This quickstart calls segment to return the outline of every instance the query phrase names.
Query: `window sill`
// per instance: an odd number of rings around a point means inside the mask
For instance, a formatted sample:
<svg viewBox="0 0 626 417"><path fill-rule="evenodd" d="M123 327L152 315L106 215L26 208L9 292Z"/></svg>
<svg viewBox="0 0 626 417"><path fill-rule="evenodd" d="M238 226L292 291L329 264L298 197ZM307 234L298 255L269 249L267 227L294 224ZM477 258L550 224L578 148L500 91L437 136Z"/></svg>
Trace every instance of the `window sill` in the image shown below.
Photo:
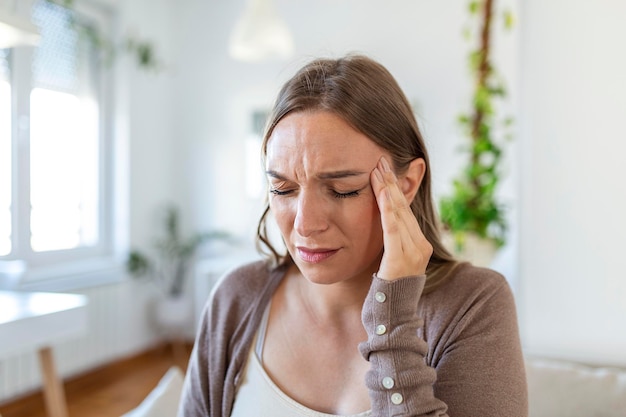
<svg viewBox="0 0 626 417"><path fill-rule="evenodd" d="M116 283L122 282L125 278L125 267L122 263L112 258L103 258L105 257L86 260L64 263L51 266L39 267L34 267L26 269L15 289L26 291L49 291L53 292L70 291Z"/></svg>

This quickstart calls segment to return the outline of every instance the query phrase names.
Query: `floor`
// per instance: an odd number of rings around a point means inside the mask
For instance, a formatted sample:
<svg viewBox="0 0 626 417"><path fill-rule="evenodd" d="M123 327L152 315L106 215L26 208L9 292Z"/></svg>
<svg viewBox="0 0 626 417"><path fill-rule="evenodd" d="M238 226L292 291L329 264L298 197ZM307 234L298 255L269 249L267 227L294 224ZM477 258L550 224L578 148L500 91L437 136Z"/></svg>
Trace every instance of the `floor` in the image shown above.
<svg viewBox="0 0 626 417"><path fill-rule="evenodd" d="M192 347L190 343L182 345L163 345L129 358L127 358L80 376L73 378L65 383L65 392L68 404L69 417L118 417L137 406L150 392L169 368L173 365L177 365L184 370ZM43 395L39 393L35 393L8 403L0 404L0 417L46 417Z"/></svg>

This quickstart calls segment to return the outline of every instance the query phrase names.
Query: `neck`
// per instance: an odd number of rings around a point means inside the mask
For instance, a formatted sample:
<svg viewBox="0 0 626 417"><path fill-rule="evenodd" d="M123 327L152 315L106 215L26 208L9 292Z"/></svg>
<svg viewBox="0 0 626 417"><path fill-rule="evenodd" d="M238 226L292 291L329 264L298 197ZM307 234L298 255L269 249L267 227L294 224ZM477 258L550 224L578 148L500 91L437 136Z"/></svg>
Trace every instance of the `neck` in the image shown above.
<svg viewBox="0 0 626 417"><path fill-rule="evenodd" d="M371 283L371 276L326 285L322 284L313 283L306 279L294 265L294 271L292 283L294 291L300 303L315 320L321 324L330 323L338 324L346 321L352 321L355 315L360 319L363 304Z"/></svg>

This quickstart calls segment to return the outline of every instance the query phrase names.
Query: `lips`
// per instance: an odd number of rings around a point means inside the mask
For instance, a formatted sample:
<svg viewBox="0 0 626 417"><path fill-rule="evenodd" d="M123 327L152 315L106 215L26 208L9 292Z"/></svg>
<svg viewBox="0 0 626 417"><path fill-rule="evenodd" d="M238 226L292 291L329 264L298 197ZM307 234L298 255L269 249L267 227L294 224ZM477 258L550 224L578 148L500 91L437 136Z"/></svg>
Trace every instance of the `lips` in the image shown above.
<svg viewBox="0 0 626 417"><path fill-rule="evenodd" d="M310 263L319 263L331 257L338 252L338 249L313 249L302 247L297 247L297 251L300 258L304 261Z"/></svg>

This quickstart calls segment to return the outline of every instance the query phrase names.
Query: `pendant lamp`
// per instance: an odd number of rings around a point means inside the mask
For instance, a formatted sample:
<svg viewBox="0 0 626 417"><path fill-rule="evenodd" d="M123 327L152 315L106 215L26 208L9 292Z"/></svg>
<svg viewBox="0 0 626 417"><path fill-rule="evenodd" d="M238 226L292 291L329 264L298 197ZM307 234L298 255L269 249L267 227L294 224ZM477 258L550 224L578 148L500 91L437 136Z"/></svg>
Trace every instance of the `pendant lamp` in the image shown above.
<svg viewBox="0 0 626 417"><path fill-rule="evenodd" d="M248 0L248 4L242 15L236 23L230 39L229 52L232 58L247 62L256 62L271 59L287 59L293 54L294 44L291 34L286 24L276 13L273 6L272 0Z"/></svg>

